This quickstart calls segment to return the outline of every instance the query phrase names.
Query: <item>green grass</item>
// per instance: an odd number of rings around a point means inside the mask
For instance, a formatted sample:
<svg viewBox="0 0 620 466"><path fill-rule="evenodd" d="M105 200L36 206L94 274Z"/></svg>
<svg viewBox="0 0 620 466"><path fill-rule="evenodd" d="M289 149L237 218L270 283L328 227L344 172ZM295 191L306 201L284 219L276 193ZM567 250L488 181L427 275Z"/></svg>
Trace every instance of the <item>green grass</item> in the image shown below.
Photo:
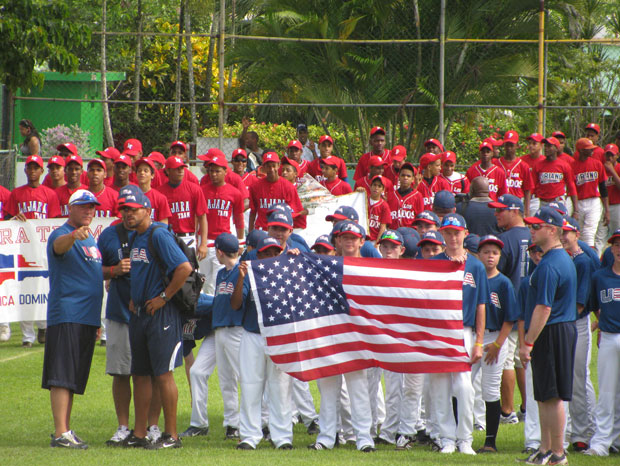
<svg viewBox="0 0 620 466"><path fill-rule="evenodd" d="M523 425L501 425L497 444L502 454L470 457L461 454L443 455L431 452L428 447L415 447L408 451L396 452L393 447L379 446L376 454L365 454L358 452L351 446L323 452L308 451L306 447L314 439L306 434L304 426L296 425L294 433L294 451L276 451L264 441L255 452L236 451L234 441L225 441L222 423L222 405L216 373L209 380L209 400L210 432L208 436L184 440L182 449L171 451L124 450L106 447L105 442L113 433L117 426L111 392L111 377L105 375L105 348L96 346L90 377L85 395L75 397L71 427L90 445L87 451L69 451L49 448L49 441L53 426L48 391L40 389L43 348L36 343L32 349L21 349L21 336L18 325L12 323L12 339L0 345L0 411L2 418L0 425L0 465L105 464L187 464L198 463L234 465L263 464L351 464L355 463L380 464L410 463L423 464L516 464L515 459L523 456L520 452L523 447ZM178 424L181 431L189 425L191 410L188 385L183 368L179 368L175 375L179 390L179 407ZM568 457L571 465L620 464L620 457L592 458L573 453ZM474 437L474 449L483 443L485 433L475 432ZM593 355L593 382L596 382L596 349ZM319 399L315 382L311 386L316 403Z"/></svg>

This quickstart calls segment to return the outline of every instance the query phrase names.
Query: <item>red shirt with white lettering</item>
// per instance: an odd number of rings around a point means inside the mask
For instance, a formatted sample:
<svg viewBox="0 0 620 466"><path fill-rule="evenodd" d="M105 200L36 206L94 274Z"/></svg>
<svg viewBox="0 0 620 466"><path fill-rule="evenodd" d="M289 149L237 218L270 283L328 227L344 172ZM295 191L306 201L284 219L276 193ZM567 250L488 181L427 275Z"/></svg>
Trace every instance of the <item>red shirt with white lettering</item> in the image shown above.
<svg viewBox="0 0 620 466"><path fill-rule="evenodd" d="M604 165L605 161L605 154L604 149L599 146L596 146L593 151L591 157L592 158L599 161ZM573 159L574 161L578 161L579 157L579 151L576 150L574 154L573 155Z"/></svg>
<svg viewBox="0 0 620 466"><path fill-rule="evenodd" d="M523 159L517 158L510 162L503 157L497 159L493 159L493 162L502 169L503 169L505 174L508 193L523 199L525 195L525 191L532 191L534 183L532 181L530 168Z"/></svg>
<svg viewBox="0 0 620 466"><path fill-rule="evenodd" d="M606 184L608 191L609 201L609 205L620 204L620 188L616 185L612 176L608 176ZM620 163L616 163L614 168L616 173L620 176Z"/></svg>
<svg viewBox="0 0 620 466"><path fill-rule="evenodd" d="M230 227L232 218L237 229L244 229L243 198L238 189L231 185L227 184L217 187L210 183L201 187L206 202L208 230L208 240L215 240L222 233L231 233Z"/></svg>
<svg viewBox="0 0 620 466"><path fill-rule="evenodd" d="M253 171L249 172L246 172L241 178L244 184L248 190L248 197L249 195L249 187L257 181L258 179L256 172L257 171Z"/></svg>
<svg viewBox="0 0 620 466"><path fill-rule="evenodd" d="M369 164L371 156L380 156L383 161L388 165L391 165L391 151L385 148L382 154L374 154L371 152L366 153L361 156L356 167L353 178L357 180L369 175Z"/></svg>
<svg viewBox="0 0 620 466"><path fill-rule="evenodd" d="M286 203L295 212L300 212L303 208L296 189L294 185L280 176L276 182L269 182L265 177L260 179L249 188L250 194L250 209L256 216L255 225L249 227L267 230L267 211L273 204Z"/></svg>
<svg viewBox="0 0 620 466"><path fill-rule="evenodd" d="M69 215L68 208L69 199L73 193L80 189L88 189L87 185L81 185L77 188L73 189L69 189L68 184L65 184L55 190L57 196L59 201L60 211L61 212L60 217L64 218L68 218Z"/></svg>
<svg viewBox="0 0 620 466"><path fill-rule="evenodd" d="M466 173L466 177L471 181L479 176L483 176L488 179L489 187L489 197L496 201L498 197L508 192L506 179L506 175L502 168L501 168L496 165L491 165L491 167L485 170L480 165L480 161L478 161L469 168Z"/></svg>
<svg viewBox="0 0 620 466"><path fill-rule="evenodd" d="M111 188L106 186L104 186L102 190L98 192L94 192L91 190L101 205L95 205L95 217L118 217L118 192Z"/></svg>
<svg viewBox="0 0 620 466"><path fill-rule="evenodd" d="M589 156L584 162L579 159L575 160L572 166L577 192L577 196L579 200L595 197L600 197L599 187L599 183L607 181L607 174L601 162Z"/></svg>
<svg viewBox="0 0 620 466"><path fill-rule="evenodd" d="M310 175L314 177L317 181L321 182L325 179L322 174L321 166L320 162L321 158L317 158L308 164L307 171ZM337 160L338 166L338 177L343 180L347 178L348 175L345 162L340 158L336 156L332 156Z"/></svg>
<svg viewBox="0 0 620 466"><path fill-rule="evenodd" d="M116 185L113 182L106 186L114 190L118 194L123 187L130 185L138 186L137 182L130 182L126 185L121 187Z"/></svg>
<svg viewBox="0 0 620 466"><path fill-rule="evenodd" d="M151 203L151 219L155 221L161 221L165 219L169 219L172 215L166 198L161 192L156 189L152 187L150 190L144 193Z"/></svg>
<svg viewBox="0 0 620 466"><path fill-rule="evenodd" d="M202 190L198 183L190 182L184 179L178 186L174 187L168 182L156 188L166 197L171 212L171 216L168 221L174 232L178 234L185 233L193 233L197 232L196 217L207 214L206 203Z"/></svg>
<svg viewBox="0 0 620 466"><path fill-rule="evenodd" d="M416 190L408 190L405 194L401 194L399 191L394 191L394 195L389 202L389 206L391 211L392 221L391 228L395 229L402 226L412 227L416 216L424 210L424 198L420 191Z"/></svg>
<svg viewBox="0 0 620 466"><path fill-rule="evenodd" d="M55 191L43 185L33 188L28 185L24 185L14 189L11 193L4 209L4 217L8 214L13 217L22 212L27 219L42 219L60 217L60 211L59 203Z"/></svg>
<svg viewBox="0 0 620 466"><path fill-rule="evenodd" d="M564 162L559 160L548 161L545 157L544 159L535 164L532 168L532 176L534 183L534 192L536 196L544 200L555 199L566 194L571 195L576 195L576 189L574 181L574 176L571 167Z"/></svg>
<svg viewBox="0 0 620 466"><path fill-rule="evenodd" d="M382 223L387 226L390 226L392 222L392 216L390 207L387 201L380 199L377 201L373 201L369 198L368 211L368 217L369 221L368 225L369 229L369 236L372 241L376 241Z"/></svg>
<svg viewBox="0 0 620 466"><path fill-rule="evenodd" d="M420 182L416 190L422 195L423 203L424 208L421 210L427 209L431 211L435 193L439 191L446 190L450 191L451 189L450 185L444 178L439 176L435 176L429 183L424 177Z"/></svg>
<svg viewBox="0 0 620 466"><path fill-rule="evenodd" d="M3 186L0 185L0 220L4 220L4 208L9 198L11 193L8 189Z"/></svg>
<svg viewBox="0 0 620 466"><path fill-rule="evenodd" d="M186 167L184 171L184 176L183 180L186 180L192 183L199 184L199 181L195 174ZM165 168L161 168L163 169L158 170L159 177L161 182L160 186L168 183L169 179L165 172Z"/></svg>
<svg viewBox="0 0 620 466"><path fill-rule="evenodd" d="M353 191L351 187L348 183L344 181L339 178L332 181L324 180L320 183L324 186L329 190L332 195L338 196L351 193Z"/></svg>
<svg viewBox="0 0 620 466"><path fill-rule="evenodd" d="M444 180L448 183L450 187L450 191L455 194L460 193L468 193L470 188L470 183L467 177L459 173L454 172L451 179L445 176L441 173L439 177Z"/></svg>

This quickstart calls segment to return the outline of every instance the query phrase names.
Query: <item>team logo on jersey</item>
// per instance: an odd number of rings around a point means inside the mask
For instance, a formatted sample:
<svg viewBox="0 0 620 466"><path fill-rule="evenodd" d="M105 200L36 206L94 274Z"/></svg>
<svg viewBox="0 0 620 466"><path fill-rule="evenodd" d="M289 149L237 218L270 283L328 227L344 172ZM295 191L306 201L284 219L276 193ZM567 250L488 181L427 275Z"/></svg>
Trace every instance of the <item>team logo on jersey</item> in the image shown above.
<svg viewBox="0 0 620 466"><path fill-rule="evenodd" d="M82 246L82 250L86 256L86 260L90 261L101 262L102 258L101 254L99 250L96 246Z"/></svg>
<svg viewBox="0 0 620 466"><path fill-rule="evenodd" d="M491 292L490 296L491 302L493 305L500 309L501 309L501 306L498 294L495 292Z"/></svg>
<svg viewBox="0 0 620 466"><path fill-rule="evenodd" d="M620 288L609 288L600 291L601 302L604 303L608 303L614 301L620 301Z"/></svg>
<svg viewBox="0 0 620 466"><path fill-rule="evenodd" d="M549 172L544 172L539 174L539 180L540 184L551 184L555 183L562 182L564 176L563 173Z"/></svg>
<svg viewBox="0 0 620 466"><path fill-rule="evenodd" d="M47 218L48 210L48 206L47 202L43 202L34 200L29 200L31 201L18 202L18 210L22 213L32 213L34 216L34 218Z"/></svg>
<svg viewBox="0 0 620 466"><path fill-rule="evenodd" d="M587 172L579 173L576 178L576 183L579 187L580 186L588 182L592 182L592 181L596 182L598 179L598 172L594 171L595 172Z"/></svg>
<svg viewBox="0 0 620 466"><path fill-rule="evenodd" d="M470 272L466 272L464 276L463 283L466 285L472 286L472 287L476 288L476 285L475 280L473 276Z"/></svg>
<svg viewBox="0 0 620 466"><path fill-rule="evenodd" d="M222 281L218 286L216 290L216 295L227 294L232 294L234 290L234 284L231 282Z"/></svg>
<svg viewBox="0 0 620 466"><path fill-rule="evenodd" d="M131 251L130 256L131 262L143 262L148 264L149 260L147 254L146 249L142 248L133 248Z"/></svg>

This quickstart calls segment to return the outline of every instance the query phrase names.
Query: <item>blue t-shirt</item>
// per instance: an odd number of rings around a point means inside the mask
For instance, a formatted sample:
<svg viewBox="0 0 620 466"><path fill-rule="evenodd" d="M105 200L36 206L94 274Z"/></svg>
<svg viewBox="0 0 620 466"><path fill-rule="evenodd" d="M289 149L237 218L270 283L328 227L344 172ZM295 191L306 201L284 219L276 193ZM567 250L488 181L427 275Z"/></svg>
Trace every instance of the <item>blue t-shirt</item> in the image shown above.
<svg viewBox="0 0 620 466"><path fill-rule="evenodd" d="M131 297L135 306L141 308L145 306L146 301L159 296L165 289L159 265L149 251L149 236L156 225L161 227L154 230L152 237L153 248L157 251L160 261L166 266L166 275L171 278L176 268L188 260L165 225L160 223L153 223L143 234L137 234L133 242L130 254L131 264L130 280L131 284Z"/></svg>
<svg viewBox="0 0 620 466"><path fill-rule="evenodd" d="M302 252L311 252L311 251L307 243L303 237L296 233L292 233L287 241L288 247L292 249L297 248Z"/></svg>
<svg viewBox="0 0 620 466"><path fill-rule="evenodd" d="M498 266L498 270L510 279L515 290L518 289L521 279L528 275L529 256L527 250L531 242L531 235L527 227L514 227L500 234L499 238L503 241L504 245Z"/></svg>
<svg viewBox="0 0 620 466"><path fill-rule="evenodd" d="M610 247L604 251L604 252L601 259L601 268L606 268L604 267L612 266L614 262L614 257Z"/></svg>
<svg viewBox="0 0 620 466"><path fill-rule="evenodd" d="M240 326L242 322L242 317L241 313L234 311L231 306L231 297L237 282L239 274L239 263L229 270L225 268L220 269L217 274L215 292L213 304L212 328L216 329L220 327Z"/></svg>
<svg viewBox="0 0 620 466"><path fill-rule="evenodd" d="M131 297L130 292L130 283L129 274L125 274L111 279L108 291L106 310L106 318L118 322L125 323L129 323L130 313L128 306ZM98 246L101 253L104 266L115 266L123 257L121 242L117 234L116 225L112 225L103 230L98 241ZM131 238L135 235L135 231L128 231L128 239L131 244Z"/></svg>
<svg viewBox="0 0 620 466"><path fill-rule="evenodd" d="M362 257L369 258L382 258L381 254L380 253L374 246L372 241L365 241L362 246L360 250L360 254Z"/></svg>
<svg viewBox="0 0 620 466"><path fill-rule="evenodd" d="M504 275L500 273L496 276L488 280L490 295L490 302L486 310L486 319L485 326L487 330L494 331L499 331L504 322L517 322L519 314L514 288L510 280Z"/></svg>
<svg viewBox="0 0 620 466"><path fill-rule="evenodd" d="M536 305L542 305L551 307L551 312L547 321L546 325L575 321L577 317L576 306L576 297L577 281L575 267L572 260L566 251L558 248L549 250L543 255L542 259L530 277L530 289L528 294L524 317L525 327L529 328L532 314Z"/></svg>
<svg viewBox="0 0 620 466"><path fill-rule="evenodd" d="M260 333L260 327L259 329L257 310L255 303L253 294L251 290L250 280L248 275L245 276L243 287L243 304L240 310L242 313L242 323L243 327L246 331L258 334Z"/></svg>
<svg viewBox="0 0 620 466"><path fill-rule="evenodd" d="M600 268L601 260L595 250L584 242L580 240L578 240L578 245L587 255L594 263L596 265L596 269ZM613 259L612 257L612 261L613 263Z"/></svg>
<svg viewBox="0 0 620 466"><path fill-rule="evenodd" d="M465 265L463 285L463 322L464 326L475 328L476 322L476 309L479 304L489 305L489 286L484 266L477 258L468 253ZM450 260L445 252L437 255L432 259L445 260Z"/></svg>
<svg viewBox="0 0 620 466"><path fill-rule="evenodd" d="M573 262L575 266L577 279L576 299L576 303L584 306L584 310L578 315L578 318L586 317L592 309L591 294L591 279L593 274L597 270L591 260L584 251L573 257Z"/></svg>
<svg viewBox="0 0 620 466"><path fill-rule="evenodd" d="M525 316L528 312L531 316L533 309L526 311L528 303L527 299L530 287L529 282L531 276L527 276L522 278L518 289L516 294L517 296L518 316L518 320L525 321ZM530 326L525 327L526 332Z"/></svg>
<svg viewBox="0 0 620 466"><path fill-rule="evenodd" d="M83 241L76 240L70 250L62 255L57 255L53 249L53 243L58 237L72 232L76 229L67 222L50 234L47 246L47 254L49 274L49 291L47 305L47 325L55 325L63 323L76 323L99 327L101 323L101 308L103 296L103 278L101 254L92 235Z"/></svg>
<svg viewBox="0 0 620 466"><path fill-rule="evenodd" d="M612 333L620 333L620 276L615 273L610 265L595 272L592 278L592 293L600 310L599 327L601 331Z"/></svg>

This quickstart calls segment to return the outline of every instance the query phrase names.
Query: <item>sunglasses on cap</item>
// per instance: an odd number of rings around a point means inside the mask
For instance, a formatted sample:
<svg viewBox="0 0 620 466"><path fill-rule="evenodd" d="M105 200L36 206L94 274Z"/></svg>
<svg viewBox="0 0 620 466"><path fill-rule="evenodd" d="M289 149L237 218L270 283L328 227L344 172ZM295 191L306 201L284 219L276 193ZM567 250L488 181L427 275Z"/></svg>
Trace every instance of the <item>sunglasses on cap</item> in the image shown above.
<svg viewBox="0 0 620 466"><path fill-rule="evenodd" d="M451 226L460 228L464 228L464 227L461 222L457 219L453 218L444 218L443 223L442 221L441 227L443 228Z"/></svg>
<svg viewBox="0 0 620 466"><path fill-rule="evenodd" d="M529 227L534 230L537 231L543 228L544 227L552 227L552 225L544 224L530 224Z"/></svg>

